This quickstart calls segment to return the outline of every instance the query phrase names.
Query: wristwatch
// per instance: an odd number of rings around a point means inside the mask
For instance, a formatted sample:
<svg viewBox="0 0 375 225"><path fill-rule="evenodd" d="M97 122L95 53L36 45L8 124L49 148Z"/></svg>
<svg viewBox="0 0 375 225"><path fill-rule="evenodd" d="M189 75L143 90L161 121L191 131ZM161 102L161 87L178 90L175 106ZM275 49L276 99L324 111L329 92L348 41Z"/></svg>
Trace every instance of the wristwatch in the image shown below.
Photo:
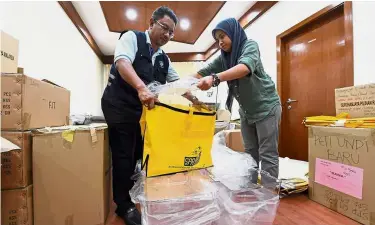
<svg viewBox="0 0 375 225"><path fill-rule="evenodd" d="M215 74L211 74L212 78L213 76L213 81L212 85L213 87L217 87L220 83L221 81L219 77Z"/></svg>

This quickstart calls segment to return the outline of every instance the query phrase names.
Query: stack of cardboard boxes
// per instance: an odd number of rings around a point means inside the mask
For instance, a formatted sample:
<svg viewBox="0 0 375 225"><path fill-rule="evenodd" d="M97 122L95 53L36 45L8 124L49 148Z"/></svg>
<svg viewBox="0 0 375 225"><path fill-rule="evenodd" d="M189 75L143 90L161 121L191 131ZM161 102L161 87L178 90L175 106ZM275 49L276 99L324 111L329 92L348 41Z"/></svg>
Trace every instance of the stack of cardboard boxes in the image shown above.
<svg viewBox="0 0 375 225"><path fill-rule="evenodd" d="M375 224L375 194L374 190L375 186L375 128L355 128L341 127L346 123L344 119L338 127L325 127L313 126L309 127L309 197L313 200L329 208L366 225ZM349 113L350 118L367 118L366 120L375 120L375 84L364 85L335 89L336 107L336 114L345 113Z"/></svg>
<svg viewBox="0 0 375 225"><path fill-rule="evenodd" d="M70 92L47 81L42 81L26 76L21 68L17 68L18 62L18 40L9 35L5 32L1 31L1 106L1 137L16 145L12 150L1 153L2 224L33 224L33 178L32 169L32 130L40 127L66 125L69 114L70 99Z"/></svg>
<svg viewBox="0 0 375 225"><path fill-rule="evenodd" d="M27 131L13 131L16 130L22 130L22 127L15 123L14 117L19 117L20 113L17 109L21 106L21 97L17 95L22 93L15 89L14 82L10 83L3 80L3 73L17 73L18 53L18 40L0 30L1 42L1 57L0 72L2 73L1 88L1 122L1 136L16 145L12 151L2 152L5 144L2 140L1 167L1 212L2 224L32 224L33 220L32 195L32 178L31 133ZM10 116L13 121L7 120ZM11 84L13 87L6 87Z"/></svg>
<svg viewBox="0 0 375 225"><path fill-rule="evenodd" d="M83 225L104 224L109 211L110 199L110 163L108 151L108 139L106 135L106 124L101 124L85 126L68 126L70 111L70 92L64 88L57 85L47 80L38 80L25 75L22 69L17 69L18 49L18 41L5 33L1 31L1 93L2 97L1 112L1 135L3 142L9 141L13 147L5 152L2 145L1 161L2 189L1 197L2 212L2 224L10 224L39 225L52 224L56 225L77 224Z"/></svg>

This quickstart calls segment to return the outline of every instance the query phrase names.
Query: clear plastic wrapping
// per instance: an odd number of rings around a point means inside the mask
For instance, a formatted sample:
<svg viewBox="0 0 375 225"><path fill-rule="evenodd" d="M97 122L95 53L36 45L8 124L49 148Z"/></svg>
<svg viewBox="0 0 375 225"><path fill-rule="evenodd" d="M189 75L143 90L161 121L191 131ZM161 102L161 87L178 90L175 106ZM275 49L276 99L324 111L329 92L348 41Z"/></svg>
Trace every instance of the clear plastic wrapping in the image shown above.
<svg viewBox="0 0 375 225"><path fill-rule="evenodd" d="M218 180L221 177L231 177L233 178L245 176L250 174L250 168L256 168L257 164L253 158L249 154L242 152L237 152L232 150L226 146L225 135L225 131L220 131L214 136L211 154L214 167L209 170Z"/></svg>
<svg viewBox="0 0 375 225"><path fill-rule="evenodd" d="M158 177L146 178L143 172L139 173L137 180L130 194L134 202L141 204L143 225L267 225L273 223L279 203L279 191L280 184L279 180L271 176L266 172L260 171L256 169L256 162L249 154L233 151L226 147L225 138L225 132L220 132L215 135L212 150L212 156L214 167L206 169L198 170Z"/></svg>
<svg viewBox="0 0 375 225"><path fill-rule="evenodd" d="M216 183L218 190L218 200L221 211L220 219L211 224L215 225L225 225L229 224L238 225L264 225L273 223L279 203L279 191L280 183L278 179L273 177L266 172L255 169L257 165L255 161L249 154L233 151L226 147L225 140L225 132L220 132L215 135L213 145L212 154L214 167L208 170L212 173L212 176Z"/></svg>
<svg viewBox="0 0 375 225"><path fill-rule="evenodd" d="M172 213L168 214L167 213L161 214L149 214L146 207L142 206L142 224L145 225L181 225L179 224L186 225L196 225L209 224L220 219L220 210L219 206L216 202L204 206L200 208L194 208L176 213Z"/></svg>
<svg viewBox="0 0 375 225"><path fill-rule="evenodd" d="M230 128L230 122L226 121L216 121L215 124L215 134L219 133L221 131L226 130Z"/></svg>
<svg viewBox="0 0 375 225"><path fill-rule="evenodd" d="M206 170L196 170L192 171L159 177L147 178L143 175L141 175L130 192L133 201L141 203L142 213L142 218L143 224L156 225L175 225L173 224L199 225L217 220L220 216L220 209L217 200L217 186L213 183Z"/></svg>
<svg viewBox="0 0 375 225"><path fill-rule="evenodd" d="M147 86L152 93L156 95L163 94L171 94L182 95L189 91L194 91L198 90L197 86L195 85L198 83L199 79L192 77L186 77L188 78L183 78L177 81L169 83L167 83L163 85L160 83L156 81L152 82Z"/></svg>
<svg viewBox="0 0 375 225"><path fill-rule="evenodd" d="M262 185L252 182L252 177L244 176L236 179L238 180L242 180L241 184L248 184L233 190L233 186L228 186L222 183L217 183L219 191L218 192L218 199L222 211L220 219L215 222L216 225L222 225L229 224L240 225L244 224L249 225L261 225L272 224L276 215L277 210L279 203L279 194L278 189L279 181L275 178L271 177L268 173L256 171L261 174L263 182L268 182L267 185ZM234 182L230 178L227 183ZM267 180L263 178L267 176Z"/></svg>

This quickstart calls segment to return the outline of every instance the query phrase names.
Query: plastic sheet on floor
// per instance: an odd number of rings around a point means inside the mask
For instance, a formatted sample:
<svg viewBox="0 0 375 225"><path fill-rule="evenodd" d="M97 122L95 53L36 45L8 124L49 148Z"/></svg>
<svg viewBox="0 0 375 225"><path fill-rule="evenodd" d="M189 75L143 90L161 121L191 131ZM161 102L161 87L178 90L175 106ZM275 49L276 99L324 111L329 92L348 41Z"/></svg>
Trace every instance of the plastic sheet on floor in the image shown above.
<svg viewBox="0 0 375 225"><path fill-rule="evenodd" d="M266 184L258 184L252 181L252 177L246 176L242 177L242 182L243 186L233 189L233 185L229 188L225 185L221 183L217 183L218 187L218 195L219 205L221 209L221 216L219 220L215 221L214 225L224 225L228 224L235 225L261 225L272 224L275 218L277 210L279 204L278 183L277 179L270 177L267 173L261 172L262 182L269 182ZM241 180L239 177L237 180Z"/></svg>
<svg viewBox="0 0 375 225"><path fill-rule="evenodd" d="M218 200L221 211L220 219L211 224L216 225L261 225L272 224L275 218L277 209L279 204L279 192L281 184L279 179L272 177L269 173L255 169L257 166L255 161L249 154L241 152L236 152L229 149L225 144L225 137L224 132L220 132L215 135L213 145L212 154L214 167L209 169L212 177L216 182L218 190Z"/></svg>

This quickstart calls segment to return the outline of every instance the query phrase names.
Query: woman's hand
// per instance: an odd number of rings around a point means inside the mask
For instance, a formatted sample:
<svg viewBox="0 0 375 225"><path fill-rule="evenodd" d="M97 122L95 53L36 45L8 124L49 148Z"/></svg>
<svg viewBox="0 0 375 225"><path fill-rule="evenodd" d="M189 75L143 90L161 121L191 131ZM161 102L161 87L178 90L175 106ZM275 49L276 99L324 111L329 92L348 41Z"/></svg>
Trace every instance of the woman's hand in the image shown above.
<svg viewBox="0 0 375 225"><path fill-rule="evenodd" d="M197 85L197 87L201 90L205 90L203 91L210 89L212 87L213 81L213 77L211 76L207 76L205 77L200 79Z"/></svg>

